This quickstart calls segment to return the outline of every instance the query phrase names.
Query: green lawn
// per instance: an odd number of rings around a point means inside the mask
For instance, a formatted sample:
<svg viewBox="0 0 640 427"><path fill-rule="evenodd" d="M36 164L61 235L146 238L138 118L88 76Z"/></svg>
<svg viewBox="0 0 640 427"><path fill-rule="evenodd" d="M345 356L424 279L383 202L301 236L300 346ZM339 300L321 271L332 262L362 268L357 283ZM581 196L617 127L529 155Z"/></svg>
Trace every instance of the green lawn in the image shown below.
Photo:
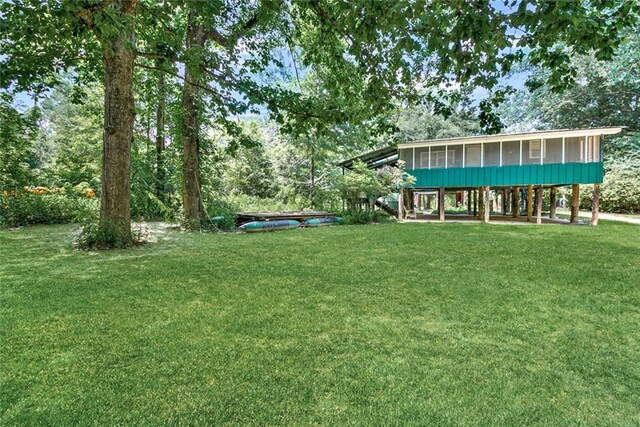
<svg viewBox="0 0 640 427"><path fill-rule="evenodd" d="M598 228L554 225L410 224L347 226L247 235L184 234L176 231L159 235L156 243L129 250L91 253L70 249L73 226L36 227L0 232L1 341L0 354L0 425L286 424L443 425L637 425L640 421L640 226L602 221Z"/></svg>

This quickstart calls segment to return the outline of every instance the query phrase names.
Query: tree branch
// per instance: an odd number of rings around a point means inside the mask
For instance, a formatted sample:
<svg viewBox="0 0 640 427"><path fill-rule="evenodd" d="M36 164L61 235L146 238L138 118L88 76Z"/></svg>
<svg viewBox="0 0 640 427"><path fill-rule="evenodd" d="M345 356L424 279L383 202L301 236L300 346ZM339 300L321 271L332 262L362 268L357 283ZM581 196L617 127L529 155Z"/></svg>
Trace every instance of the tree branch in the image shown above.
<svg viewBox="0 0 640 427"><path fill-rule="evenodd" d="M189 80L175 72L167 70L163 68L142 64L137 61L134 65L145 69L163 72L178 78L193 86L197 87L206 91L212 94L218 95L219 94L207 86L202 85L196 82Z"/></svg>
<svg viewBox="0 0 640 427"><path fill-rule="evenodd" d="M152 52L148 52L140 51L136 49L133 49L134 53L138 56L143 57L149 59L163 59L167 60L171 62L179 62L179 59L174 57L170 57L159 53Z"/></svg>

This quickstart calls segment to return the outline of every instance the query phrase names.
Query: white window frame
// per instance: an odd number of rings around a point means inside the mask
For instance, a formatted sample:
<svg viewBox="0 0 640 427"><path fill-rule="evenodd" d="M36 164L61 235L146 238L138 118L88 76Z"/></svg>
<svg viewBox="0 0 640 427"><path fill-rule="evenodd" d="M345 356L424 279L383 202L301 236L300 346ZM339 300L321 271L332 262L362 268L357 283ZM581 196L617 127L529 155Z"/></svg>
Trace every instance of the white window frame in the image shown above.
<svg viewBox="0 0 640 427"><path fill-rule="evenodd" d="M541 159L542 155L542 140L529 140L529 159ZM538 148L539 149L535 150L539 153L535 156L534 153L533 147L534 143L537 144Z"/></svg>
<svg viewBox="0 0 640 427"><path fill-rule="evenodd" d="M465 147L465 157L467 148L476 149L479 151L479 156L480 164L479 166L475 165L470 167L482 167L482 155L483 145L481 144L470 144ZM468 155L466 158L466 163L468 163Z"/></svg>
<svg viewBox="0 0 640 427"><path fill-rule="evenodd" d="M432 168L439 169L446 169L446 168L447 151L445 147L444 149L435 151L430 151L430 160L429 165L431 169L431 160L434 156L435 154L435 159L434 167ZM442 166L438 166L438 160L439 160L443 161ZM441 158L439 157L442 156Z"/></svg>
<svg viewBox="0 0 640 427"><path fill-rule="evenodd" d="M429 152L427 151L420 153L420 168L423 169L428 169L430 166L430 159ZM424 162L426 156L426 161L427 165L425 166L424 167Z"/></svg>

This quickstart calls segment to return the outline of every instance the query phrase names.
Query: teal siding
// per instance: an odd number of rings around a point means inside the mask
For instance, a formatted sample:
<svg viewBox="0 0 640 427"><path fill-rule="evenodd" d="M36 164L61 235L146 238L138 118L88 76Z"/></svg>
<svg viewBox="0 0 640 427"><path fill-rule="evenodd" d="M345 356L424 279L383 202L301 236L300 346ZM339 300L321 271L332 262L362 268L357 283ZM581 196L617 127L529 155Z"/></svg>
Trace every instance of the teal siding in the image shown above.
<svg viewBox="0 0 640 427"><path fill-rule="evenodd" d="M549 185L602 183L603 179L603 162L579 163L511 166L478 167L441 169L419 169L407 170L408 173L416 177L415 188L427 187L463 187L496 186Z"/></svg>

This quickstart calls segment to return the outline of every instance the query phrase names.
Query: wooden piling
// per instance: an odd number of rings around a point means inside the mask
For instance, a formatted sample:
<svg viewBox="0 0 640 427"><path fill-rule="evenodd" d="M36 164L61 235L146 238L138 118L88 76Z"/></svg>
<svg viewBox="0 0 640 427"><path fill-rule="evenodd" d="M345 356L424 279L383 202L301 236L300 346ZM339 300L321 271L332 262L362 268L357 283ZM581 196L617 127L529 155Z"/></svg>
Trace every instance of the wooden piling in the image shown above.
<svg viewBox="0 0 640 427"><path fill-rule="evenodd" d="M476 217L478 213L478 205L477 190L473 189L475 190L472 190L473 194L473 216Z"/></svg>
<svg viewBox="0 0 640 427"><path fill-rule="evenodd" d="M483 222L488 223L490 220L490 188L491 187L488 186L484 187L484 209Z"/></svg>
<svg viewBox="0 0 640 427"><path fill-rule="evenodd" d="M538 224L542 224L542 211L543 205L542 201L543 195L543 186L541 185L536 188L536 223Z"/></svg>
<svg viewBox="0 0 640 427"><path fill-rule="evenodd" d="M571 210L570 223L575 224L578 222L579 204L580 200L579 199L579 184L572 184L572 197Z"/></svg>
<svg viewBox="0 0 640 427"><path fill-rule="evenodd" d="M551 219L556 218L557 193L557 190L555 186L550 187L550 212L549 216Z"/></svg>
<svg viewBox="0 0 640 427"><path fill-rule="evenodd" d="M512 201L512 214L513 218L517 218L519 215L519 199L520 187L517 186L513 188Z"/></svg>
<svg viewBox="0 0 640 427"><path fill-rule="evenodd" d="M502 210L502 214L503 216L507 214L507 191L508 190L504 189L502 191L501 189L501 194Z"/></svg>
<svg viewBox="0 0 640 427"><path fill-rule="evenodd" d="M440 222L445 220L445 191L444 187L439 187L438 190L438 208L439 218Z"/></svg>
<svg viewBox="0 0 640 427"><path fill-rule="evenodd" d="M598 222L599 210L599 199L600 187L599 183L595 183L594 186L594 190L592 204L592 212L591 225L593 226L597 226Z"/></svg>
<svg viewBox="0 0 640 427"><path fill-rule="evenodd" d="M532 223L533 219L533 185L528 185L527 190L527 221Z"/></svg>

